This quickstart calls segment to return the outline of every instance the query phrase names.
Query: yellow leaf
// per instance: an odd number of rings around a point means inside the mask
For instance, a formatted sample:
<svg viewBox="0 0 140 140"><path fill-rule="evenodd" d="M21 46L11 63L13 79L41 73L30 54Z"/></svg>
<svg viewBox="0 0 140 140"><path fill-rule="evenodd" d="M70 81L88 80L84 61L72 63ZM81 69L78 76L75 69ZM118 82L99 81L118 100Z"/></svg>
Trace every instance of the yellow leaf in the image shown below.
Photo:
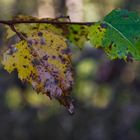
<svg viewBox="0 0 140 140"><path fill-rule="evenodd" d="M55 98L56 99L67 108L68 108L69 112L73 113L74 106L73 108L72 102L69 96L72 88L73 82L72 70L71 61L71 54L70 50L67 45L66 40L65 38L53 32L44 30L37 31L33 30L33 31L28 33L27 36L27 40L18 42L17 44L11 46L4 54L3 60L2 63L4 67L8 72L12 72L13 70L17 70L19 78L23 81L27 81L32 84L33 88L38 92L40 92L47 95L51 98Z"/></svg>
<svg viewBox="0 0 140 140"><path fill-rule="evenodd" d="M9 72L11 73L12 71L16 69L18 71L18 75L21 80L25 80L30 81L30 75L33 73L35 73L35 70L31 62L32 58L32 54L31 56L30 49L29 50L28 45L26 41L20 41L20 42L16 44L11 46L4 54L2 64L3 64L5 69Z"/></svg>

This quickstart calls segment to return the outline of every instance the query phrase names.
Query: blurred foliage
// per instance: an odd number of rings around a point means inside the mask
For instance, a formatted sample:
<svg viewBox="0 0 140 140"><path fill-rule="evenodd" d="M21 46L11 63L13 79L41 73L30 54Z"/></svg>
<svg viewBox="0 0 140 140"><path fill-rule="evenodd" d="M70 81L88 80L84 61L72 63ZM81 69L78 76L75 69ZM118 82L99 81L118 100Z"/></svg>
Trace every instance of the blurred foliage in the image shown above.
<svg viewBox="0 0 140 140"><path fill-rule="evenodd" d="M100 50L96 50L89 48L87 43L87 47L82 52L76 49L72 46L74 53L73 58L73 62L75 74L75 86L73 90L73 97L75 98L76 114L73 116L68 115L66 111L60 106L58 102L52 102L44 95L34 93L31 87L22 83L18 79L15 71L11 76L0 67L0 134L0 140L44 140L48 139L55 140L78 140L76 139L85 140L139 140L140 138L140 85L140 62L126 63L120 60L114 61L109 61ZM115 8L125 8L129 10L134 10L139 11L140 4L140 0L88 0L84 0L83 17L83 21L89 21L98 20ZM4 19L8 19L15 15L25 13L31 15L36 15L41 3L37 0L33 1L29 0L21 1L23 0L0 0L0 18ZM54 1L52 7L57 7L56 11L63 15L63 12L66 12L67 7L65 7L66 0L60 0L60 5L58 1ZM0 44L4 47L6 42L2 36ZM1 36L5 33L2 27L0 30ZM15 37L7 43L15 42ZM63 8L59 8L58 5L63 6ZM57 6L54 4L57 3Z"/></svg>

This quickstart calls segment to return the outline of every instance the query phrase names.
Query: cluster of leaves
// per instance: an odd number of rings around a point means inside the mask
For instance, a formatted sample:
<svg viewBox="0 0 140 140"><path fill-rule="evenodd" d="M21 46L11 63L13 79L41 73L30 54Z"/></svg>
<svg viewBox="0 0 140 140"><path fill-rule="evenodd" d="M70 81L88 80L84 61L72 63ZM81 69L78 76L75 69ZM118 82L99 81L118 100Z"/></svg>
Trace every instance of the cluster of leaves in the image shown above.
<svg viewBox="0 0 140 140"><path fill-rule="evenodd" d="M92 23L78 24L72 23L66 19L59 18L55 19L38 19L34 17L28 16L19 16L13 19L13 21L22 21L18 24L14 24L11 28L7 27L7 39L14 37L12 36L17 36L21 39L16 44L12 44L3 55L3 59L2 63L4 67L8 72L12 72L13 70L17 70L19 78L23 81L31 83L33 87L38 93L42 93L48 95L51 99L54 98L56 99L68 109L70 113L74 113L74 107L72 103L72 99L70 97L70 93L72 89L73 81L73 76L71 60L71 51L68 45L68 41L81 48L83 47L86 41L89 41L93 47L102 48L109 57L111 59L119 59L130 60L131 56L133 59L140 60L140 18L137 13L133 12L129 12L125 10L114 10L103 19L103 20L96 23ZM21 22L24 21L32 21L32 23L26 24ZM46 23L39 23L35 21L49 21ZM51 23L48 22L51 21Z"/></svg>

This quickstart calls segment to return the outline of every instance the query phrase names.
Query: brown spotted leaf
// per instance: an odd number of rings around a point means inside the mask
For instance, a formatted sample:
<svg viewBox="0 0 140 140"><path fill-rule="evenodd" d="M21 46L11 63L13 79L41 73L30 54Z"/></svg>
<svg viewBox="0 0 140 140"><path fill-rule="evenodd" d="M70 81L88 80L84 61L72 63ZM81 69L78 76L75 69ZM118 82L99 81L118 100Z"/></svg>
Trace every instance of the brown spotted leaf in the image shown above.
<svg viewBox="0 0 140 140"><path fill-rule="evenodd" d="M41 31L28 33L27 40L25 41L21 41L18 43L9 48L5 53L3 58L3 62L2 62L5 68L8 72L12 72L13 70L17 70L20 79L28 82L32 84L33 88L39 93L42 93L48 95L51 99L55 98L56 99L68 109L70 113L73 113L74 109L72 102L70 98L70 93L72 88L73 82L72 72L71 59L71 54L70 50L67 45L66 40L65 38L50 31L42 30Z"/></svg>

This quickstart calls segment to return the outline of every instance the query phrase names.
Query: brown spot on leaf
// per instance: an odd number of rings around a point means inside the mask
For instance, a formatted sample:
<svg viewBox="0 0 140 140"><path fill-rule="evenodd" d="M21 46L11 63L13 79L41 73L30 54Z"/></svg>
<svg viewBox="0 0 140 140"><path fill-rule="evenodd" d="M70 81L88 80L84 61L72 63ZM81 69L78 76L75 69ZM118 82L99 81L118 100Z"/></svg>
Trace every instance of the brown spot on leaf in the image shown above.
<svg viewBox="0 0 140 140"><path fill-rule="evenodd" d="M24 68L27 68L27 65L23 65Z"/></svg>
<svg viewBox="0 0 140 140"><path fill-rule="evenodd" d="M107 28L107 24L103 23L100 24L101 28Z"/></svg>
<svg viewBox="0 0 140 140"><path fill-rule="evenodd" d="M74 40L77 41L79 40L79 37L74 37Z"/></svg>
<svg viewBox="0 0 140 140"><path fill-rule="evenodd" d="M26 59L27 59L27 56L23 57Z"/></svg>
<svg viewBox="0 0 140 140"><path fill-rule="evenodd" d="M78 34L78 31L73 31L74 34Z"/></svg>
<svg viewBox="0 0 140 140"><path fill-rule="evenodd" d="M111 50L113 45L113 42L111 42L111 44L109 46L109 50Z"/></svg>

